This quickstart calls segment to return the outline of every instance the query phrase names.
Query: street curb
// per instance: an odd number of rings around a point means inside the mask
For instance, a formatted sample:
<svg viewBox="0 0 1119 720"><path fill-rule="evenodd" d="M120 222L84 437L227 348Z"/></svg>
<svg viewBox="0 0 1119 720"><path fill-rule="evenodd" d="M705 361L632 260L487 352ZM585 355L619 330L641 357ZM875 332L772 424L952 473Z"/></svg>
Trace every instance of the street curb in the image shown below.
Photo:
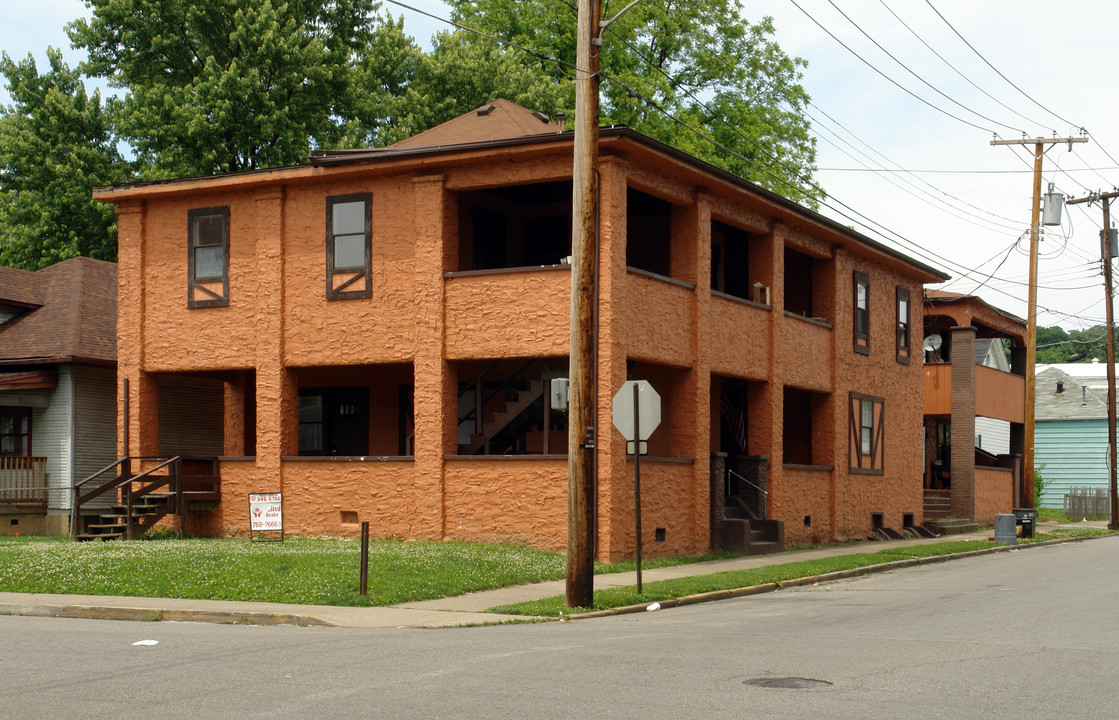
<svg viewBox="0 0 1119 720"><path fill-rule="evenodd" d="M911 558L813 576L792 579L778 583L768 583L740 588L719 590L657 601L564 616L563 620L581 620L652 611L773 592L783 589L806 586L881 573L918 566L945 562L953 560L1018 550L1091 540L1112 536L1100 535L1082 537L1062 538L1017 545L1009 545L921 558ZM655 603L658 607L650 610Z"/></svg>
<svg viewBox="0 0 1119 720"><path fill-rule="evenodd" d="M136 621L141 622L202 622L220 624L282 625L286 624L335 627L334 623L318 617L298 614L220 611L178 610L137 607L118 607L91 605L57 605L0 603L0 614L23 616Z"/></svg>

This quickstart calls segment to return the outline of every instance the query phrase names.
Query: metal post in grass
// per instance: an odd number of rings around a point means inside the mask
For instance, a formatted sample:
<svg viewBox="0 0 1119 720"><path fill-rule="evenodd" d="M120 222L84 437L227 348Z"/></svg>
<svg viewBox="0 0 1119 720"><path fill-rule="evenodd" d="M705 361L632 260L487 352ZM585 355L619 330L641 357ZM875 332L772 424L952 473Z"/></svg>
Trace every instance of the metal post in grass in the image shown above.
<svg viewBox="0 0 1119 720"><path fill-rule="evenodd" d="M368 578L368 557L369 535L369 525L368 521L361 522L361 550L360 569L359 594L363 596L367 594Z"/></svg>

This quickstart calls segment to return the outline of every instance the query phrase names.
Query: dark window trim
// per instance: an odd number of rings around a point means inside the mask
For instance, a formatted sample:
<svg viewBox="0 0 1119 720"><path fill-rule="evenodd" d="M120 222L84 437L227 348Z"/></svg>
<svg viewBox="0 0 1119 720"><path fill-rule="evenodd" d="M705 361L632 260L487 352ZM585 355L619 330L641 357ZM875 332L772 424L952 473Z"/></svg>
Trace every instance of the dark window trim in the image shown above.
<svg viewBox="0 0 1119 720"><path fill-rule="evenodd" d="M326 241L326 297L330 300L343 299L372 298L371 257L371 192L330 196L326 197ZM338 203L350 203L353 202L364 202L364 262L362 267L336 268L334 262L333 206ZM358 273L339 288L334 287L334 274L353 274ZM364 279L364 287L356 290L345 289Z"/></svg>
<svg viewBox="0 0 1119 720"><path fill-rule="evenodd" d="M884 429L885 423L884 398L855 392L850 392L848 406L849 414L850 440L852 450L849 467L851 473L859 474L884 475ZM862 408L864 402L872 403L871 445L869 454L862 451ZM877 416L877 425L873 420ZM876 412L873 406L878 406Z"/></svg>
<svg viewBox="0 0 1119 720"><path fill-rule="evenodd" d="M187 246L188 278L187 304L189 308L224 307L229 305L229 254L230 214L228 206L191 209L188 212ZM193 237L195 217L219 214L223 218L222 239L222 275L210 277L195 277L195 249ZM221 282L222 290L220 296L202 285ZM209 296L209 299L195 299L198 294Z"/></svg>
<svg viewBox="0 0 1119 720"><path fill-rule="evenodd" d="M870 353L869 341L870 327L870 299L869 278L867 274L854 270L852 289L853 348L855 352L866 355ZM859 291L860 285L866 289L866 309L859 308ZM860 313L865 314L865 330L860 330Z"/></svg>
<svg viewBox="0 0 1119 720"><path fill-rule="evenodd" d="M896 290L896 298L895 305L897 316L896 339L896 361L903 364L910 364L912 338L911 337L911 325L912 310L909 290L898 286ZM906 303L905 318L902 317L901 308L902 300Z"/></svg>
<svg viewBox="0 0 1119 720"><path fill-rule="evenodd" d="M17 438L16 444L21 445L21 453L9 453L2 450L4 444L0 443L0 456L15 457L33 457L33 418L31 408L22 406L3 406L4 414L12 417L15 424L15 431L11 433L3 433L0 438ZM26 432L21 432L22 419L26 419Z"/></svg>

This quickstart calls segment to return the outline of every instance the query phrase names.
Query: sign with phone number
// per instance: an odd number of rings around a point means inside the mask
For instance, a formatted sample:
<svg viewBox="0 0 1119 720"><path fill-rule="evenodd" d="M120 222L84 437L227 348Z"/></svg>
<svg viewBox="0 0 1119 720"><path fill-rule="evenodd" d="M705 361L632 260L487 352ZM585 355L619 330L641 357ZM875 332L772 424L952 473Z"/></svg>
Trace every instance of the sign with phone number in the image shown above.
<svg viewBox="0 0 1119 720"><path fill-rule="evenodd" d="M282 493L258 493L249 495L250 527L251 531L282 531L283 527L282 506Z"/></svg>

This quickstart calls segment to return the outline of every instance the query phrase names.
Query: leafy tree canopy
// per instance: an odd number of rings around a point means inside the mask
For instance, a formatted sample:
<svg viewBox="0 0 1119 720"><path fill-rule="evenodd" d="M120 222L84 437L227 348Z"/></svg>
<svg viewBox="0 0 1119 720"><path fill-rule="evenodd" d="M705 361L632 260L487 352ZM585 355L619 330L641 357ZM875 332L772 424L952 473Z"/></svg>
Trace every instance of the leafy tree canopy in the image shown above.
<svg viewBox="0 0 1119 720"><path fill-rule="evenodd" d="M13 103L0 109L0 261L2 265L35 270L77 255L115 261L115 213L112 207L91 200L91 187L126 181L130 170L117 150L115 136L98 92L88 95L78 73L67 66L57 49L47 48L50 70L40 74L33 57L17 62L3 52L0 68Z"/></svg>
<svg viewBox="0 0 1119 720"><path fill-rule="evenodd" d="M474 36L464 31L438 33L433 39L433 51L425 54L403 28L403 18L394 19L388 14L375 31L371 45L363 52L357 63L348 106L352 113L335 142L346 147L377 146L389 145L451 119L500 97L549 115L573 106L573 89L567 84L556 83L551 77L524 63L522 53L493 42L476 42Z"/></svg>
<svg viewBox="0 0 1119 720"><path fill-rule="evenodd" d="M789 198L814 206L820 195L809 183L815 168L815 146L804 111L809 99L799 82L804 61L788 57L770 37L775 32L770 17L753 24L742 17L739 3L729 0L664 0L640 3L611 25L604 37L601 60L602 121L626 125L740 175ZM552 0L449 0L456 21L533 50L555 63L521 52L521 61L547 74L558 84L574 73L576 40L576 9L573 2ZM623 7L623 3L606 3L603 13L606 19Z"/></svg>
<svg viewBox="0 0 1119 720"><path fill-rule="evenodd" d="M1106 362L1106 328L1101 325L1082 330L1073 330L1067 332L1059 327L1037 328L1037 341L1036 362L1040 364L1087 362L1097 359L1101 362Z"/></svg>
<svg viewBox="0 0 1119 720"><path fill-rule="evenodd" d="M345 113L353 57L370 45L375 0L86 0L93 17L74 21L66 28L75 47L86 48L90 57L83 67L90 75L107 78L113 86L127 90L116 118L118 130L134 149L149 178L245 170L305 161L311 142L335 134L336 116Z"/></svg>

